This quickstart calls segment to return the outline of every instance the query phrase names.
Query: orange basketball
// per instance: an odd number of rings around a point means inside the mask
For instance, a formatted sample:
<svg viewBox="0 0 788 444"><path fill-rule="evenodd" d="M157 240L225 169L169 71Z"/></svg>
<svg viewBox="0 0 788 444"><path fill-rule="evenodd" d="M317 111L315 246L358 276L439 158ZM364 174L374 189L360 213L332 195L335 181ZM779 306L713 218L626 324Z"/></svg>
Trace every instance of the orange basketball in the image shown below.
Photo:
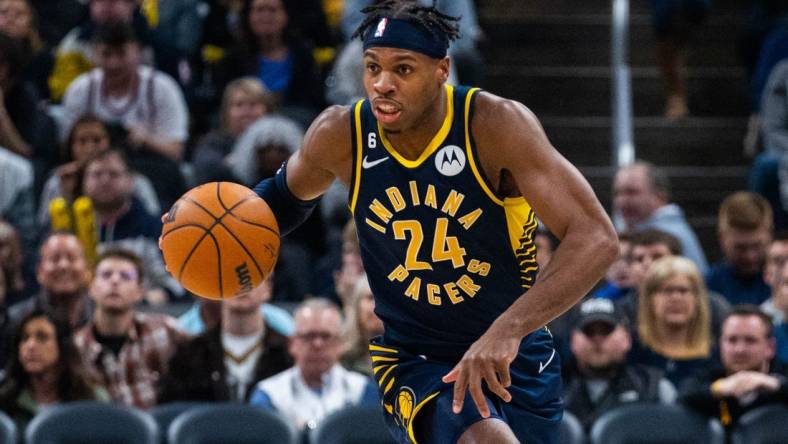
<svg viewBox="0 0 788 444"><path fill-rule="evenodd" d="M187 290L201 297L212 299L228 299L251 290L260 284L272 271L278 257L280 241L278 224L269 206L251 190L241 185L227 182L215 182L199 186L187 192L170 209L164 223L160 243L167 269Z"/></svg>

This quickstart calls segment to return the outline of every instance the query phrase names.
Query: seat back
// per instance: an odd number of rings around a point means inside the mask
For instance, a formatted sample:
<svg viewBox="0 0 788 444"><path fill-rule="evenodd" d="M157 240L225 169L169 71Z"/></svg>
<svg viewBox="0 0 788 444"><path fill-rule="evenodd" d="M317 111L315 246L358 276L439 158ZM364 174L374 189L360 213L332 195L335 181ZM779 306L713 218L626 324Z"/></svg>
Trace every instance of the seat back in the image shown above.
<svg viewBox="0 0 788 444"><path fill-rule="evenodd" d="M559 429L559 444L585 444L586 440L585 432L581 424L575 415L568 411L564 411L561 423Z"/></svg>
<svg viewBox="0 0 788 444"><path fill-rule="evenodd" d="M654 404L648 403L633 403L612 410L602 415L594 424L591 431L591 444L684 444L691 443L724 444L724 432L719 422L677 405Z"/></svg>
<svg viewBox="0 0 788 444"><path fill-rule="evenodd" d="M167 433L170 425L178 416L191 409L206 405L206 402L192 401L179 401L162 404L154 407L150 412L158 427L159 431L160 444L167 444Z"/></svg>
<svg viewBox="0 0 788 444"><path fill-rule="evenodd" d="M295 444L295 431L280 415L248 405L242 404L221 403L201 406L186 410L173 421L168 430L168 443L173 444L207 444L222 443L245 444Z"/></svg>
<svg viewBox="0 0 788 444"><path fill-rule="evenodd" d="M27 427L25 434L27 444L101 444L110 442L118 444L158 444L158 430L154 420L149 414L135 409L119 407L109 404L90 401L80 401L61 404L45 410L38 414Z"/></svg>
<svg viewBox="0 0 788 444"><path fill-rule="evenodd" d="M788 442L788 406L775 404L761 407L748 412L741 416L731 436L731 444L783 444Z"/></svg>
<svg viewBox="0 0 788 444"><path fill-rule="evenodd" d="M0 444L15 444L17 441L17 429L15 423L4 413L0 410Z"/></svg>
<svg viewBox="0 0 788 444"><path fill-rule="evenodd" d="M391 444L395 443L385 424L382 409L378 407L347 406L325 417L310 434L310 444Z"/></svg>

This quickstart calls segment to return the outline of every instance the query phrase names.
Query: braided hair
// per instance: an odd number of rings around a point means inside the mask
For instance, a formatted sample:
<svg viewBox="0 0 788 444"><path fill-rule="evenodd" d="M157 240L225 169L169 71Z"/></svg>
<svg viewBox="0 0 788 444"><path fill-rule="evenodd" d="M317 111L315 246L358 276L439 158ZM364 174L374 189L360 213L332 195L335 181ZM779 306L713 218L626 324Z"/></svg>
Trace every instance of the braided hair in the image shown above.
<svg viewBox="0 0 788 444"><path fill-rule="evenodd" d="M456 40L459 36L459 27L457 23L461 18L445 14L437 10L434 0L432 6L422 6L412 0L384 0L360 10L366 17L350 38L364 37L369 29L382 18L387 17L408 20L416 23L427 29L435 36L442 37L439 32L450 41Z"/></svg>

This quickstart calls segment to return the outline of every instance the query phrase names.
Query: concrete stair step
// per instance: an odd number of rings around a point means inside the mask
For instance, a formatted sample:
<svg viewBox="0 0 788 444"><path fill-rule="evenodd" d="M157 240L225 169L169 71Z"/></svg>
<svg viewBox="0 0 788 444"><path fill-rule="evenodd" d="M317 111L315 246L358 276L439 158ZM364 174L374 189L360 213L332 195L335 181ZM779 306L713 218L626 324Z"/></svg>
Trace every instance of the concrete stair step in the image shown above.
<svg viewBox="0 0 788 444"><path fill-rule="evenodd" d="M486 82L492 92L521 101L541 116L606 116L611 114L611 69L606 67L513 67L492 66L488 68ZM690 113L699 116L744 116L748 114L748 102L743 70L739 68L692 68L687 71ZM635 116L662 116L664 109L664 96L662 81L656 68L633 68L632 73L632 86Z"/></svg>

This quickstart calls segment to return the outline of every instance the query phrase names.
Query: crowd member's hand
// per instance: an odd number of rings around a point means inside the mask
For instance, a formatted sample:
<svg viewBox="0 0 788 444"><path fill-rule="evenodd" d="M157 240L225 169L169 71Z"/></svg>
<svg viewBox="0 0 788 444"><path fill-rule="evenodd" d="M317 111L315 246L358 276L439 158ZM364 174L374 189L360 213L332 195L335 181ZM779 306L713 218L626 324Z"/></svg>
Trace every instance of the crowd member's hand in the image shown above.
<svg viewBox="0 0 788 444"><path fill-rule="evenodd" d="M77 179L78 181L78 173L81 166L80 162L76 161L72 161L61 166L56 169L56 174L58 178L62 196L68 201L73 201L76 197L78 186Z"/></svg>
<svg viewBox="0 0 788 444"><path fill-rule="evenodd" d="M723 397L735 397L741 399L746 397L757 391L767 391L772 392L778 390L780 384L778 379L772 376L760 372L748 371L740 371L728 377L717 380L712 387L712 391L715 395Z"/></svg>
<svg viewBox="0 0 788 444"><path fill-rule="evenodd" d="M488 389L506 402L511 401L511 395L507 389L511 384L511 378L509 368L517 355L522 338L500 328L493 324L488 331L472 344L459 363L446 375L441 379L446 383L454 383L453 409L454 413L459 413L463 407L466 391L470 392L473 401L483 418L488 418L490 413L483 390L482 382L486 383Z"/></svg>

